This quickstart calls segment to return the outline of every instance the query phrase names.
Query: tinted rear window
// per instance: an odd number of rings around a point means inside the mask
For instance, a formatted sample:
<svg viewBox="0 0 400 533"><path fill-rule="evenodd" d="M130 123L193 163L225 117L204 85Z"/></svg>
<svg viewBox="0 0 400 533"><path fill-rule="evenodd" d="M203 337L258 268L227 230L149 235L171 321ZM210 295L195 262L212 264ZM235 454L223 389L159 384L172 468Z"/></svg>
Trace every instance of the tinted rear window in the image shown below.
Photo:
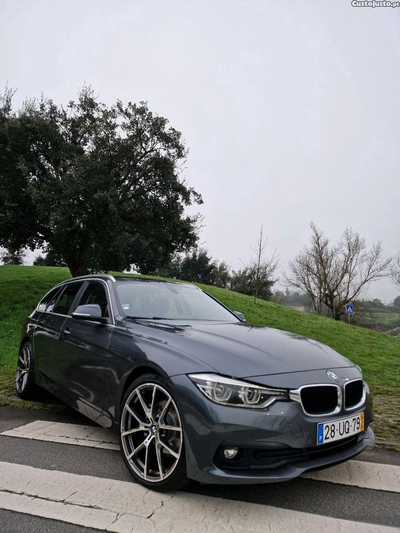
<svg viewBox="0 0 400 533"><path fill-rule="evenodd" d="M81 283L69 283L64 290L60 298L52 311L53 313L67 315L73 301L78 292L82 285L82 281Z"/></svg>
<svg viewBox="0 0 400 533"><path fill-rule="evenodd" d="M57 287L49 292L40 302L37 307L37 311L41 312L45 312L53 301L55 301L57 294L62 290L61 287Z"/></svg>

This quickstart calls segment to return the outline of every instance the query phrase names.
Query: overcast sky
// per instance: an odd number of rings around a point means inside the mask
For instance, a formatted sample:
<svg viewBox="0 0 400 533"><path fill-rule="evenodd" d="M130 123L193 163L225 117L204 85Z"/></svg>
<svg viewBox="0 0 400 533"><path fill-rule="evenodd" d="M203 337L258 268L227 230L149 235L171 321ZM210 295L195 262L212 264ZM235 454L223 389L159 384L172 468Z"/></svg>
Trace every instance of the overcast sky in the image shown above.
<svg viewBox="0 0 400 533"><path fill-rule="evenodd" d="M311 220L335 241L348 225L365 237L369 245L380 239L387 256L400 251L400 198L399 173L400 119L400 8L353 8L350 0L201 0L94 0L75 1L0 0L0 82L18 90L14 103L18 107L25 98L44 94L65 105L84 83L91 84L101 100L109 105L117 101L148 101L150 109L168 118L171 125L183 133L189 152L185 176L189 185L202 194L205 204L198 209L205 218L201 239L213 257L227 261L234 269L249 258L249 244L254 244L263 223L271 254L276 247L284 265L309 242ZM370 286L369 296L391 301L399 292L386 279Z"/></svg>

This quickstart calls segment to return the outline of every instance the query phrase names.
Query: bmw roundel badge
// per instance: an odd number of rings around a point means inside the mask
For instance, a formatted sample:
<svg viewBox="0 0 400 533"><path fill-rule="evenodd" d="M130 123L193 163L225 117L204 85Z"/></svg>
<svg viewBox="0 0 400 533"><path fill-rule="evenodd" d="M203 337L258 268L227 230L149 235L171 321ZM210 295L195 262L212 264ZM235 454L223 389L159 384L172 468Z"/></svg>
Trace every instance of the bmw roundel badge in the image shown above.
<svg viewBox="0 0 400 533"><path fill-rule="evenodd" d="M327 372L328 377L329 377L333 380L338 382L339 380L340 382L340 378L333 372L329 370Z"/></svg>

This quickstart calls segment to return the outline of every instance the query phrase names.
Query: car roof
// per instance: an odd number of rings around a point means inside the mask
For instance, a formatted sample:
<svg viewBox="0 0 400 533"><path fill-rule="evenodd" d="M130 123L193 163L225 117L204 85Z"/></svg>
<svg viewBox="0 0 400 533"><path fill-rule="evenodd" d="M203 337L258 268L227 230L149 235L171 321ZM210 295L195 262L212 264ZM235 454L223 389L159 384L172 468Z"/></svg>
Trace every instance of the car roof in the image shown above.
<svg viewBox="0 0 400 533"><path fill-rule="evenodd" d="M143 278L123 276L117 276L115 279L116 282L122 281L123 282L133 282L131 281L140 282L145 282L143 283L150 282L162 283L177 284L178 282L179 281L166 280L147 278Z"/></svg>
<svg viewBox="0 0 400 533"><path fill-rule="evenodd" d="M91 275L78 276L62 282L58 285L69 283L76 281L93 280L100 279L105 281L120 282L150 283L170 284L184 286L188 286L198 288L194 285L186 282L167 280L126 276L119 276L115 277L109 274L89 274Z"/></svg>

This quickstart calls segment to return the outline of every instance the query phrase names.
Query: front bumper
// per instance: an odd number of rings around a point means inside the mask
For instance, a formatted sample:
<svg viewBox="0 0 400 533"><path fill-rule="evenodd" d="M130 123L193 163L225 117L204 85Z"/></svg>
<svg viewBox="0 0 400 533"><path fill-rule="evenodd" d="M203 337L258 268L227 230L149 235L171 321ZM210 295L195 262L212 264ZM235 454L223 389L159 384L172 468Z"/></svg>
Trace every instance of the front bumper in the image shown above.
<svg viewBox="0 0 400 533"><path fill-rule="evenodd" d="M184 429L188 477L202 483L215 484L243 484L276 482L290 480L308 470L322 468L343 462L359 454L367 447L374 446L375 441L373 432L369 425L372 418L372 399L367 393L366 404L352 413L341 412L334 416L320 417L310 417L304 413L300 404L292 401L277 401L265 410L250 410L214 404L203 395L187 376L182 375L171 378L176 391ZM317 424L355 414L365 412L365 431L353 437L327 445L316 446L317 438ZM234 462L229 466L219 459L221 448L232 446L245 450L248 456L267 459L253 460L246 464L239 464L236 468ZM279 457L278 461L271 461L270 456Z"/></svg>

